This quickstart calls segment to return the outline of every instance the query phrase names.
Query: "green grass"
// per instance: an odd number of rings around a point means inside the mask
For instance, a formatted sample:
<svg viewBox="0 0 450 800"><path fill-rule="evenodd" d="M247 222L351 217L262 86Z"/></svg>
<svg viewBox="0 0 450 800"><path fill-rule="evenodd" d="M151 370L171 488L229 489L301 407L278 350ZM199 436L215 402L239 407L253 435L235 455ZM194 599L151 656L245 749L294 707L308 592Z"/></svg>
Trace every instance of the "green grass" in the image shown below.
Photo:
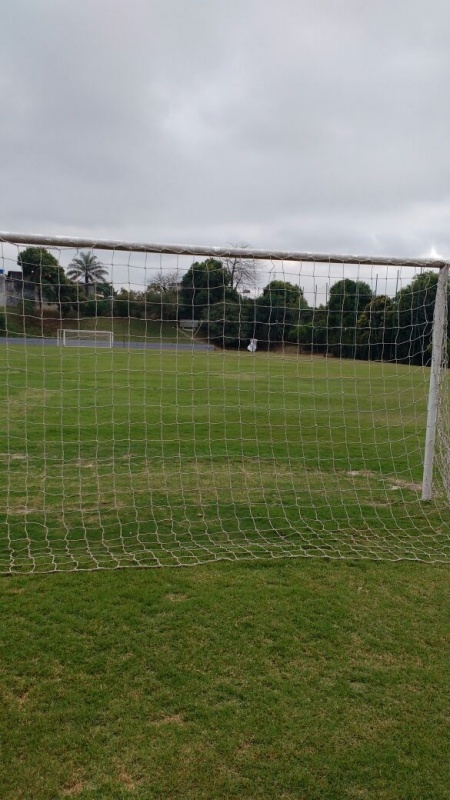
<svg viewBox="0 0 450 800"><path fill-rule="evenodd" d="M336 800L358 798L389 800L446 800L450 783L449 765L448 566L424 561L449 561L449 508L440 497L424 505L419 494L428 372L418 368L256 354L65 350L14 345L0 348L0 509L0 561L3 571L17 572L0 582L2 608L0 685L1 793L5 800L50 800L75 796L80 800L221 800L229 798L280 800ZM193 569L134 569L69 572L97 567L196 563ZM59 569L58 574L19 574Z"/></svg>
<svg viewBox="0 0 450 800"><path fill-rule="evenodd" d="M116 566L195 563L222 558L270 558L291 555L449 560L448 507L438 496L432 503L421 503L420 495L428 370L383 364L233 353L54 349L16 345L2 348L0 356L6 379L0 390L0 457L5 467L0 474L1 519L5 532L0 543L0 570L29 571Z"/></svg>
<svg viewBox="0 0 450 800"><path fill-rule="evenodd" d="M355 563L299 559L271 564L218 564L186 570L144 570L12 578L1 582L3 659L0 677L3 696L0 724L3 747L1 783L4 800L76 797L80 800L167 800L219 800L233 798L300 800L371 798L382 800L446 800L450 783L448 710L449 706L448 625L449 590L448 571L442 566L363 562Z"/></svg>

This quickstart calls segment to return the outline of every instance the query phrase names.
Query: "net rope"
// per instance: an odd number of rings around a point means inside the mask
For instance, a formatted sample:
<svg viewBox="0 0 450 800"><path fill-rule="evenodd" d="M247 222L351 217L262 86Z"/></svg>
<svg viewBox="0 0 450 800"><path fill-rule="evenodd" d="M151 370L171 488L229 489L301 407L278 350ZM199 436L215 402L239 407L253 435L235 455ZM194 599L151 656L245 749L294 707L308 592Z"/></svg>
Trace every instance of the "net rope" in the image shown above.
<svg viewBox="0 0 450 800"><path fill-rule="evenodd" d="M433 495L428 503L421 500L432 335L438 268L409 261L406 265L365 258L348 264L335 258L299 261L247 251L239 256L184 252L146 252L133 249L77 248L4 241L0 253L0 567L2 574L157 566L184 566L222 559L312 557L448 562L450 558L450 453L448 363L448 316L445 321L439 384ZM88 262L88 272L74 280L68 274L82 254Z"/></svg>

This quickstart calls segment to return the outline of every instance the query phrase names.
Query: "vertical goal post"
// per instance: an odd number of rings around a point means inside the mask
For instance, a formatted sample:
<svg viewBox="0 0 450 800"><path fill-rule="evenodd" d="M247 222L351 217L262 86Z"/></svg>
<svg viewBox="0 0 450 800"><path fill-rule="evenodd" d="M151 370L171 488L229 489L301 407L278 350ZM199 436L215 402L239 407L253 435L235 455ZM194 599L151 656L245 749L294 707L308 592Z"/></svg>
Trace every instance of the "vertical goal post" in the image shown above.
<svg viewBox="0 0 450 800"><path fill-rule="evenodd" d="M448 366L447 340L449 283L449 263L440 268L439 277L437 287L433 324L432 347L429 390L427 408L426 438L425 443L423 479L422 484L422 500L430 500L432 496L432 485L435 454L436 431L440 404L445 405L448 414L448 406L440 389L443 383ZM450 451L447 455L447 460L450 461Z"/></svg>
<svg viewBox="0 0 450 800"><path fill-rule="evenodd" d="M222 559L308 556L450 561L450 433L448 371L449 262L439 259L390 258L231 247L212 247L0 232L4 330L0 330L0 397L5 421L0 440L0 459L7 466L0 490L0 573L193 564ZM87 249L107 274L108 294L66 279L73 258ZM29 248L52 253L57 277L52 284L39 281L39 270L21 275L22 256ZM254 282L234 282L241 260Z"/></svg>

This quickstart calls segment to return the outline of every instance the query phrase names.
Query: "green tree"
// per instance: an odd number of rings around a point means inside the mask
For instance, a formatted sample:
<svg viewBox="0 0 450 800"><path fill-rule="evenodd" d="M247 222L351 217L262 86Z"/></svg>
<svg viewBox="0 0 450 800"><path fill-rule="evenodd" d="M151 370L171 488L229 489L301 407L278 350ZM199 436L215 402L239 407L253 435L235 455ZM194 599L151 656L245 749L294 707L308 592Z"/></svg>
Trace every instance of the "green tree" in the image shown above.
<svg viewBox="0 0 450 800"><path fill-rule="evenodd" d="M105 277L108 273L104 266L95 254L88 252L81 252L70 263L67 272L68 277L75 281L84 283L87 296L88 292L89 285L101 284L105 282Z"/></svg>
<svg viewBox="0 0 450 800"><path fill-rule="evenodd" d="M330 352L339 357L355 358L357 353L357 322L360 315L372 299L373 294L368 284L358 280L344 279L337 282L331 287L327 306L328 314L328 338Z"/></svg>
<svg viewBox="0 0 450 800"><path fill-rule="evenodd" d="M49 302L56 303L63 315L76 303L78 298L76 286L68 280L64 271L57 260L49 251L42 247L28 247L19 254L17 263L21 268L24 279L36 285L38 290L39 304L42 312L43 297Z"/></svg>
<svg viewBox="0 0 450 800"><path fill-rule="evenodd" d="M299 316L298 324L293 327L289 335L290 340L300 345L301 348L311 353L325 353L327 350L327 324L328 310L322 305L316 308L309 308L301 309Z"/></svg>
<svg viewBox="0 0 450 800"><path fill-rule="evenodd" d="M46 282L42 284L42 293L44 298L50 303L55 303L58 307L60 315L64 317L68 314L71 309L76 308L79 302L79 294L78 287L72 282L67 280L63 269L59 267L60 271L56 281L52 282Z"/></svg>
<svg viewBox="0 0 450 800"><path fill-rule="evenodd" d="M358 353L359 357L370 360L389 360L394 357L397 330L394 324L394 304L392 299L387 295L374 296L357 320L357 333Z"/></svg>
<svg viewBox="0 0 450 800"><path fill-rule="evenodd" d="M113 316L125 318L141 318L145 316L146 301L145 297L145 293L133 290L128 290L122 287L119 292L115 294L113 301Z"/></svg>
<svg viewBox="0 0 450 800"><path fill-rule="evenodd" d="M180 315L184 318L202 319L208 316L208 308L217 303L228 301L233 302L238 302L238 292L230 287L230 276L228 271L223 267L222 262L213 258L210 258L203 262L194 262L181 281L180 297L181 301Z"/></svg>
<svg viewBox="0 0 450 800"><path fill-rule="evenodd" d="M240 298L238 302L219 302L210 307L207 319L203 320L200 331L205 332L210 342L222 348L239 348L247 345L253 334L253 312L254 306L253 302Z"/></svg>
<svg viewBox="0 0 450 800"><path fill-rule="evenodd" d="M431 271L425 271L412 280L410 285L406 286L397 293L395 300L395 322L397 329L396 342L396 359L418 364L426 364L430 362L433 319L438 279L438 273Z"/></svg>
<svg viewBox="0 0 450 800"><path fill-rule="evenodd" d="M293 328L300 325L306 317L305 313L309 306L303 295L303 291L300 287L289 282L273 280L264 288L261 296L256 299L256 338L270 349L271 344L292 341L292 332Z"/></svg>
<svg viewBox="0 0 450 800"><path fill-rule="evenodd" d="M146 314L149 318L161 321L177 321L180 302L180 289L179 276L176 271L168 272L160 270L149 284L145 293L146 309Z"/></svg>
<svg viewBox="0 0 450 800"><path fill-rule="evenodd" d="M80 317L108 317L112 316L114 299L116 295L116 291L111 283L104 282L96 285L95 297L91 298L86 298L83 284L77 283L73 284L77 289L80 296L80 301L78 305L78 309Z"/></svg>

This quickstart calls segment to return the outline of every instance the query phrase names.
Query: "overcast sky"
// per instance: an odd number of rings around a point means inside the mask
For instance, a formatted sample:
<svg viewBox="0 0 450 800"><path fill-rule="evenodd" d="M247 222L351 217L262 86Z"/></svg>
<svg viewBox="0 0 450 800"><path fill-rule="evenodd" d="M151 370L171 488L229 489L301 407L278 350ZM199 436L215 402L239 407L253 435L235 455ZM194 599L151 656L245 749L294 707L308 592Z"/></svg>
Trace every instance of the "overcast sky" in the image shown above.
<svg viewBox="0 0 450 800"><path fill-rule="evenodd" d="M1 175L0 230L215 245L246 241L255 247L379 255L423 256L435 252L450 258L450 0L165 0L3 0L0 9Z"/></svg>

